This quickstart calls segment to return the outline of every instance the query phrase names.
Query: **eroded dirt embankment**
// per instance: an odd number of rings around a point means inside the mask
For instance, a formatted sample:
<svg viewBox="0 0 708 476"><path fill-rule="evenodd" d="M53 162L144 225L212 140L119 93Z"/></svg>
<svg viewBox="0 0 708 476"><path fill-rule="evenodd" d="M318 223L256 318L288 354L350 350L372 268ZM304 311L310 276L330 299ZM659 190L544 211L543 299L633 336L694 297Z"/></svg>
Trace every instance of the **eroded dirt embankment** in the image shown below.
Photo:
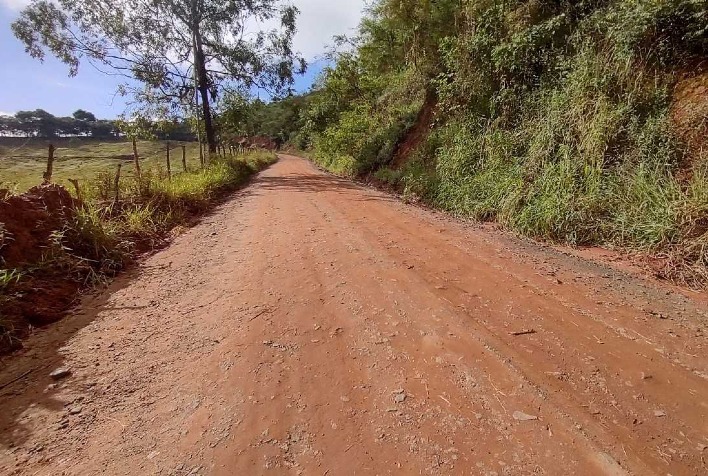
<svg viewBox="0 0 708 476"><path fill-rule="evenodd" d="M43 262L59 244L55 236L74 215L78 204L64 187L52 184L45 184L33 188L21 195L12 195L6 190L0 189L0 268L11 277L0 291L0 354L20 346L19 338L26 334L28 326L42 326L59 320L76 298L80 283L67 277L68 271L57 272L48 268L42 277L19 279L17 272L42 266Z"/></svg>
<svg viewBox="0 0 708 476"><path fill-rule="evenodd" d="M406 205L388 196L324 174L302 159L285 157L247 188L101 295L87 300L76 314L31 339L26 352L4 361L0 374L0 391L0 473L5 474L589 474L705 474L708 438L708 369L705 296L693 298L616 270L483 227L467 226ZM72 375L54 382L48 374L61 366Z"/></svg>

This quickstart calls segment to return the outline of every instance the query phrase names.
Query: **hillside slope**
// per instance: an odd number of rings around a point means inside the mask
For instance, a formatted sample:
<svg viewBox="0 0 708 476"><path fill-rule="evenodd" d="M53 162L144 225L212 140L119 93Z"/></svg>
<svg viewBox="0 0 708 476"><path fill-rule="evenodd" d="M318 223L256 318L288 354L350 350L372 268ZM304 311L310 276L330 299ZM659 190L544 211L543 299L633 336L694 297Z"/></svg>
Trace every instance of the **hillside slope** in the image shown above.
<svg viewBox="0 0 708 476"><path fill-rule="evenodd" d="M316 162L332 171L349 176L372 176L395 185L407 195L463 217L498 222L525 235L577 245L598 244L647 252L661 275L693 286L708 282L708 170L706 86L708 3L704 0L586 0L578 2L454 0L378 0L362 24L359 36L348 43L356 46L338 54L336 64L325 73L316 92L310 96L302 127L292 138L297 144L309 144Z"/></svg>

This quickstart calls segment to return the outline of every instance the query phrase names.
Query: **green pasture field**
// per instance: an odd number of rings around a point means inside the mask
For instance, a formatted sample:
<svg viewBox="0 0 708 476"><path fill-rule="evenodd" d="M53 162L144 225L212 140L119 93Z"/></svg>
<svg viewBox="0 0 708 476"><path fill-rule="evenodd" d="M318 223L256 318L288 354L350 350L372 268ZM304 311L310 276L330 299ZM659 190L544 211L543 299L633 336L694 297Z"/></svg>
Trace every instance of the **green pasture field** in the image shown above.
<svg viewBox="0 0 708 476"><path fill-rule="evenodd" d="M122 162L121 176L130 177L134 175L135 169L132 157L132 145L130 141L99 141L91 139L71 138L51 141L56 147L52 182L72 188L68 179L76 179L85 185L95 179L101 173L115 173L118 164ZM0 189L8 189L14 192L21 193L42 182L47 163L49 141L40 139L0 138ZM151 169L166 170L166 141L139 141L137 145L142 169ZM182 172L182 145L186 146L187 165L191 170L199 166L199 147L197 142L182 142L170 141L171 167L173 173Z"/></svg>

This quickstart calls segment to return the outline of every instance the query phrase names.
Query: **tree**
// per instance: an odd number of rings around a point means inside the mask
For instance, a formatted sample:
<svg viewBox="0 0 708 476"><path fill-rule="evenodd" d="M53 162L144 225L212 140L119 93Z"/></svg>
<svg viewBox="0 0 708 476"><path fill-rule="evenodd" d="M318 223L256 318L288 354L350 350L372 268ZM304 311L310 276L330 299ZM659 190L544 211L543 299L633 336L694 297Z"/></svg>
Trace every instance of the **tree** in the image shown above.
<svg viewBox="0 0 708 476"><path fill-rule="evenodd" d="M222 102L223 109L219 117L222 123L222 130L231 136L253 135L253 122L255 115L255 107L249 96L239 91L228 91L225 96L223 103Z"/></svg>
<svg viewBox="0 0 708 476"><path fill-rule="evenodd" d="M120 131L117 124L115 120L97 120L96 122L90 125L90 136L94 138L107 139L112 139L116 138L120 136Z"/></svg>
<svg viewBox="0 0 708 476"><path fill-rule="evenodd" d="M7 115L0 115L0 135L13 136L20 134L17 127L18 123L15 117Z"/></svg>
<svg viewBox="0 0 708 476"><path fill-rule="evenodd" d="M75 75L82 60L110 69L142 84L142 90L126 84L120 92L133 92L140 102L167 104L175 111L190 106L195 95L201 100L202 116L210 152L216 152L216 135L212 117L211 102L216 99L224 82L235 82L242 88L262 87L276 95L291 90L294 74L304 72L305 62L291 48L298 9L276 0L111 0L34 0L12 25L15 36L23 42L28 53L41 60L49 52L69 66L70 74ZM264 22L277 23L277 27L269 31L248 32L248 25Z"/></svg>
<svg viewBox="0 0 708 476"><path fill-rule="evenodd" d="M27 136L42 137L56 137L61 132L60 121L53 115L42 109L38 109L33 111L19 111L14 115L17 122L17 131L22 134Z"/></svg>
<svg viewBox="0 0 708 476"><path fill-rule="evenodd" d="M93 113L86 111L82 109L77 109L72 115L73 118L78 121L91 122L95 122L97 121L96 117Z"/></svg>

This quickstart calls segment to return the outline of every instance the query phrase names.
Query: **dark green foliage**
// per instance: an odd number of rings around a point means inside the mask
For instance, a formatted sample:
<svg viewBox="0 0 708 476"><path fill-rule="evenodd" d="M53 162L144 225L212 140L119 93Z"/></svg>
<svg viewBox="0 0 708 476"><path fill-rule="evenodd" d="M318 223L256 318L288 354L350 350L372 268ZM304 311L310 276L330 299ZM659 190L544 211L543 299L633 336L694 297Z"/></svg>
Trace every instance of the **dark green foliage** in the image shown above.
<svg viewBox="0 0 708 476"><path fill-rule="evenodd" d="M229 92L222 103L220 112L217 118L222 135L227 138L243 136L251 137L256 136L266 136L281 145L295 140L297 135L304 127L304 116L303 112L310 100L311 95L292 96L276 101L266 103L258 99L253 100L249 96L236 92ZM299 148L305 148L306 144Z"/></svg>
<svg viewBox="0 0 708 476"><path fill-rule="evenodd" d="M666 274L691 280L708 279L708 218L705 150L689 158L675 133L670 116L672 86L678 76L708 58L708 2L704 0L591 0L563 2L537 0L497 2L483 0L430 2L422 0L379 0L363 23L355 52L341 55L335 66L325 73L308 111L304 133L311 137L317 162L340 173L360 174L378 170L376 178L398 185L408 197L422 199L454 213L483 220L493 219L525 234L575 244L600 243L671 253L672 259ZM438 99L431 131L401 167L391 168L391 138L408 130L426 90L434 89ZM691 272L672 274L678 268ZM685 173L686 164L691 164L691 173Z"/></svg>
<svg viewBox="0 0 708 476"><path fill-rule="evenodd" d="M705 57L708 52L708 2L704 0L674 0L652 1L625 0L616 3L612 8L601 11L591 26L599 34L606 34L621 53L629 57L637 55L658 66L671 67L688 60Z"/></svg>

